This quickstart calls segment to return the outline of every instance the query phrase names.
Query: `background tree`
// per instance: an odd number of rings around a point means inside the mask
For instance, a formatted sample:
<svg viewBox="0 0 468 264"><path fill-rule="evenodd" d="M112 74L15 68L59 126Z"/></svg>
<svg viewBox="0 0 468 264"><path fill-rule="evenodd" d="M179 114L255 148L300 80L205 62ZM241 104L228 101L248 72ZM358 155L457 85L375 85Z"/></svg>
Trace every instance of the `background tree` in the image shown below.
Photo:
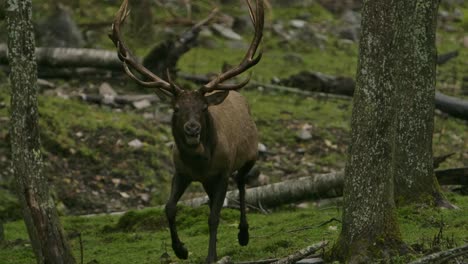
<svg viewBox="0 0 468 264"><path fill-rule="evenodd" d="M395 197L398 204L417 202L432 203L447 207L452 207L442 195L436 178L434 174L432 141L434 126L434 106L436 75L436 62L437 54L435 42L437 19L439 0L430 1L400 1L398 12L394 13L395 33L391 53L393 67L388 69L390 75L394 77L396 116L396 123L394 157Z"/></svg>
<svg viewBox="0 0 468 264"><path fill-rule="evenodd" d="M8 41L11 88L11 113L10 130L13 174L16 180L18 197L23 209L23 214L30 238L38 263L75 263L68 243L59 221L53 200L49 197L48 183L42 172L43 165L41 157L38 122L37 91L37 66L35 60L35 46L33 30L31 19L32 13L31 0L11 0L7 2L6 13L8 32Z"/></svg>
<svg viewBox="0 0 468 264"><path fill-rule="evenodd" d="M438 1L419 0L415 1L393 1L378 0L374 1L364 1L362 13L362 33L360 43L358 68L351 127L352 133L345 173L343 225L338 244L335 248L338 257L352 263L365 263L377 254L386 255L404 248L401 238L395 212L394 194L408 200L419 200L427 194L434 196L438 191L436 180L433 176L432 145L436 53L435 46L435 30Z"/></svg>

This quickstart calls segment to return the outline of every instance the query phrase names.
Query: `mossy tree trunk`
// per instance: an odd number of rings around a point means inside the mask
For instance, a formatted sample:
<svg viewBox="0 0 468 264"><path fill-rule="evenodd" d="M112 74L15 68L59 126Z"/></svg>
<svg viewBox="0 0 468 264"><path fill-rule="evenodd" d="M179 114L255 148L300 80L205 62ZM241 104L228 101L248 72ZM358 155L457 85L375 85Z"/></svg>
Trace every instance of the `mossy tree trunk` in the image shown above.
<svg viewBox="0 0 468 264"><path fill-rule="evenodd" d="M63 231L53 202L49 195L48 183L42 172L42 162L40 149L36 87L37 77L37 66L35 60L35 44L31 19L32 13L31 0L8 0L6 9L8 32L9 64L11 68L10 78L11 82L11 118L10 127L13 176L15 177L18 197L22 206L24 219L38 263L56 264L60 263L71 264L75 263L68 243Z"/></svg>
<svg viewBox="0 0 468 264"><path fill-rule="evenodd" d="M388 69L394 78L394 85L397 90L395 95L397 126L395 133L394 163L395 193L397 204L404 204L416 202L434 203L445 206L451 206L445 200L442 195L436 178L434 174L432 144L434 121L434 106L437 50L436 52L435 41L437 18L438 0L420 0L416 1L399 1L398 12L394 14L396 33L393 38L394 47L392 53L395 67Z"/></svg>
<svg viewBox="0 0 468 264"><path fill-rule="evenodd" d="M416 53L427 60L427 55L409 44L407 38L415 38L419 36L408 36L405 32L409 29L401 27L416 27L401 20L411 20L415 17L428 16L428 12L419 14L421 8L433 5L432 1L422 0L409 1L403 0L390 1L384 0L363 1L362 20L362 31L359 52L359 59L351 125L352 132L348 158L345 171L343 224L339 240L334 249L335 257L350 263L372 263L372 258L388 256L405 248L402 242L395 210L395 177L402 167L410 164L401 163L401 157L397 157L408 144L419 145L420 135L406 138L417 142L402 142L402 129L401 124L424 115L424 123L433 112L417 105L410 112L402 113L402 104L412 104L412 98L407 98L411 93L415 97L420 93L429 93L415 90L422 88L403 78L422 73L410 66L418 62L407 64L403 63L412 51ZM424 157L432 157L428 148L422 148L418 154L424 153ZM432 74L433 64L427 67L426 74ZM431 129L432 125L425 124L425 129ZM401 96L400 91L408 93ZM433 50L425 46L425 50ZM415 132L407 130L407 134ZM423 41L427 46L429 41ZM435 62L433 57L429 62Z"/></svg>

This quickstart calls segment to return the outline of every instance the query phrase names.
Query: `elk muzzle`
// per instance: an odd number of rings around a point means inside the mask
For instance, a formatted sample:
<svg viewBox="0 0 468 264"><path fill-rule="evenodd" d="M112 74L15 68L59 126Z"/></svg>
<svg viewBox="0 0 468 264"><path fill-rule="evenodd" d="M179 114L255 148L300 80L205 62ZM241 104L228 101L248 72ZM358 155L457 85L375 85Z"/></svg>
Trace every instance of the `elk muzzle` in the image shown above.
<svg viewBox="0 0 468 264"><path fill-rule="evenodd" d="M192 145L194 146L199 144L200 142L200 138L201 126L199 122L192 120L190 120L184 124L184 133L187 145Z"/></svg>

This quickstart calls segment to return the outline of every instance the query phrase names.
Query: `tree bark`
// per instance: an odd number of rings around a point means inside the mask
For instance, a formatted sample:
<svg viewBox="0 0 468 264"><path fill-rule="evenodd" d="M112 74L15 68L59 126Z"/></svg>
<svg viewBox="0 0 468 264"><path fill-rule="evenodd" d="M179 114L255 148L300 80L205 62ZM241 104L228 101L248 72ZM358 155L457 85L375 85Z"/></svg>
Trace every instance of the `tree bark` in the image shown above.
<svg viewBox="0 0 468 264"><path fill-rule="evenodd" d="M396 89L394 100L397 112L395 116L396 127L393 154L395 185L395 197L398 204L405 204L417 202L430 203L443 199L436 177L434 176L432 142L434 123L434 106L436 75L436 62L437 54L435 44L436 24L438 5L438 1L406 1L395 15L395 21L396 33L392 40L395 44L392 48L392 54L388 61L395 66L389 68L389 74L394 77L392 84Z"/></svg>
<svg viewBox="0 0 468 264"><path fill-rule="evenodd" d="M70 248L59 221L55 206L49 195L47 180L42 173L43 166L40 149L36 87L37 77L37 66L35 60L34 38L31 20L32 13L31 0L9 0L6 9L8 32L8 57L11 68L11 117L10 130L13 174L16 181L16 190L23 210L23 214L30 238L38 263L58 263L75 263Z"/></svg>
<svg viewBox="0 0 468 264"><path fill-rule="evenodd" d="M399 32L397 18L402 8L406 8L413 3L424 4L425 0L406 1L402 0L393 1L381 0L364 1L362 13L362 29L359 52L356 88L354 93L351 123L351 137L347 162L345 169L344 193L343 197L344 205L342 228L338 241L333 251L335 257L347 263L372 263L373 258L391 254L400 249L403 244L396 215L394 197L394 153L396 146L395 138L397 129L396 119L398 111L395 100L397 89L395 81L399 76L391 76L391 71L396 65L394 57L395 45L392 40Z"/></svg>

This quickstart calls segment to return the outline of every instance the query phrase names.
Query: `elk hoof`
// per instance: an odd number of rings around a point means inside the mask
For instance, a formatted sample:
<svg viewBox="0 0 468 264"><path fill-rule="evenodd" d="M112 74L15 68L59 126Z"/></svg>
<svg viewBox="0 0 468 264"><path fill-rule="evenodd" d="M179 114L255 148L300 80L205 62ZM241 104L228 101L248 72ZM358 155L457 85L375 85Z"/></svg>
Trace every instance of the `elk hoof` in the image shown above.
<svg viewBox="0 0 468 264"><path fill-rule="evenodd" d="M249 240L249 236L248 227L245 228L239 227L238 240L239 244L242 246L246 246L248 244Z"/></svg>
<svg viewBox="0 0 468 264"><path fill-rule="evenodd" d="M177 243L172 245L174 251L176 255L179 259L187 259L188 257L188 252L186 248L183 243Z"/></svg>

